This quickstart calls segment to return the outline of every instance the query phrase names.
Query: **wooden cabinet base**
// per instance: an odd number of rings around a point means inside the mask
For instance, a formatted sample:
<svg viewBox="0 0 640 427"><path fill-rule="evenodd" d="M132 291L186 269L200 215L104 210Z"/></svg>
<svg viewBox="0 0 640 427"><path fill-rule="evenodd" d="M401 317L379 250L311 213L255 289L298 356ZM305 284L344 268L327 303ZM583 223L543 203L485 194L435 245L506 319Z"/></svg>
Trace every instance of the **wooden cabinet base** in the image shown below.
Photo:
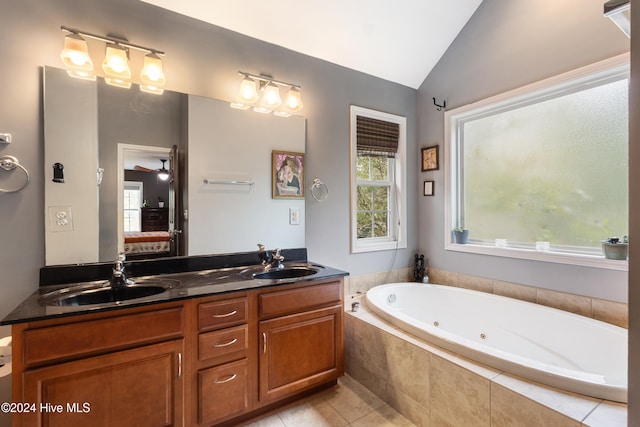
<svg viewBox="0 0 640 427"><path fill-rule="evenodd" d="M179 365L184 350L182 339L148 346L26 371L23 376L24 388L23 402L34 403L35 411L22 414L20 422L25 426L71 427L77 426L108 427L168 426L181 425L183 380Z"/></svg>
<svg viewBox="0 0 640 427"><path fill-rule="evenodd" d="M320 280L214 295L139 307L56 318L13 325L13 368L12 401L29 405L22 413L12 415L13 427L81 427L232 426L320 389L332 386L344 372L343 317L343 278Z"/></svg>

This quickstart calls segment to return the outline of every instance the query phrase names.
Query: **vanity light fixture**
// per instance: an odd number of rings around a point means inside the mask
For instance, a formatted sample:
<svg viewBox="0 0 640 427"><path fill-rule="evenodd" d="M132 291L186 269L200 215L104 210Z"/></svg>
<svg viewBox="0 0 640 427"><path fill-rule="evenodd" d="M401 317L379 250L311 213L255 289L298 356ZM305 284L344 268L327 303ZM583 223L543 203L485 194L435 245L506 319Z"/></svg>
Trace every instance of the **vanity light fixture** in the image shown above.
<svg viewBox="0 0 640 427"><path fill-rule="evenodd" d="M68 74L72 77L82 79L91 80L95 80L96 76L93 70L93 64L89 55L86 40L76 33L72 33L65 36L64 47L60 55L62 61L67 69Z"/></svg>
<svg viewBox="0 0 640 427"><path fill-rule="evenodd" d="M270 113L282 117L289 117L294 113L300 111L303 107L300 90L300 86L275 80L271 76L263 75L256 75L240 71L239 74L244 77L240 84L240 87L236 101L229 104L233 108L246 110L252 107L254 111L266 114ZM288 87L289 89L283 103L280 93L279 86Z"/></svg>
<svg viewBox="0 0 640 427"><path fill-rule="evenodd" d="M129 66L129 54L127 48L118 44L108 43L106 46L106 54L102 66L105 75L105 82L111 85L126 88L130 88L131 84L131 70Z"/></svg>
<svg viewBox="0 0 640 427"><path fill-rule="evenodd" d="M280 110L274 112L275 115L282 117L288 117L292 114L302 109L303 107L300 90L299 91L299 87L293 86L287 93L285 96L285 100Z"/></svg>
<svg viewBox="0 0 640 427"><path fill-rule="evenodd" d="M261 113L270 113L279 106L282 102L279 92L279 88L272 82L268 82L262 89L262 94L261 101L259 106L254 107L254 111Z"/></svg>
<svg viewBox="0 0 640 427"><path fill-rule="evenodd" d="M144 57L144 64L140 76L141 82L140 89L145 92L157 94L162 94L164 90L164 86L166 81L162 66L162 60L154 51Z"/></svg>
<svg viewBox="0 0 640 427"><path fill-rule="evenodd" d="M132 73L129 64L129 57L131 49L147 52L142 70L140 74L140 90L156 94L163 94L166 79L162 67L162 58L165 53L156 49L137 45L113 36L102 36L71 28L61 25L61 30L68 32L65 38L65 44L60 56L70 77L95 80L96 74L88 50L87 42L84 37L106 42L105 51L105 56L102 65L105 81L108 84L120 87L130 88L132 83L131 79Z"/></svg>
<svg viewBox="0 0 640 427"><path fill-rule="evenodd" d="M237 99L235 103L231 103L231 107L233 108L245 110L249 108L253 104L257 102L259 98L258 87L256 81L246 74L240 85L240 88Z"/></svg>

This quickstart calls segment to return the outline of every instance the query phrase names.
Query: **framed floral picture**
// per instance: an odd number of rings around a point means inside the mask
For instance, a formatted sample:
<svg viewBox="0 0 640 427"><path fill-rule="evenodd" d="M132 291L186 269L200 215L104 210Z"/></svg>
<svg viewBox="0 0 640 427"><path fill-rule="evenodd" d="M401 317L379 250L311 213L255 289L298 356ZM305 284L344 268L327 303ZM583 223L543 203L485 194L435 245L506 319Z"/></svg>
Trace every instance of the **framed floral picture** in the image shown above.
<svg viewBox="0 0 640 427"><path fill-rule="evenodd" d="M439 170L438 147L437 145L434 146L429 146L431 147L422 148L421 152L422 154L422 166L421 170L424 171Z"/></svg>
<svg viewBox="0 0 640 427"><path fill-rule="evenodd" d="M272 198L300 199L304 198L304 153L281 151L274 150L272 153Z"/></svg>

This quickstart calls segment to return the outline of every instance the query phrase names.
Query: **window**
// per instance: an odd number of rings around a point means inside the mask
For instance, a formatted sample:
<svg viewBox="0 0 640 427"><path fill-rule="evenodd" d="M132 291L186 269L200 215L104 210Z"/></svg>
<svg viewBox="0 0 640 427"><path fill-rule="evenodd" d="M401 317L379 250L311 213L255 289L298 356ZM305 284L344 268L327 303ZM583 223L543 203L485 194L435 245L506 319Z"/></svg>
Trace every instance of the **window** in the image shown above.
<svg viewBox="0 0 640 427"><path fill-rule="evenodd" d="M143 182L125 181L124 184L124 232L141 232L141 208L143 200Z"/></svg>
<svg viewBox="0 0 640 427"><path fill-rule="evenodd" d="M406 248L406 199L402 191L406 186L405 166L406 158L406 118L359 107L351 106L351 249L353 253L400 248Z"/></svg>
<svg viewBox="0 0 640 427"><path fill-rule="evenodd" d="M445 230L447 249L574 263L578 257L588 264L601 255L601 241L609 237L626 235L628 225L628 57L621 56L446 113L445 118L446 139L450 145L445 162L451 166L446 185L448 195ZM459 226L469 229L470 245L453 245L450 230Z"/></svg>

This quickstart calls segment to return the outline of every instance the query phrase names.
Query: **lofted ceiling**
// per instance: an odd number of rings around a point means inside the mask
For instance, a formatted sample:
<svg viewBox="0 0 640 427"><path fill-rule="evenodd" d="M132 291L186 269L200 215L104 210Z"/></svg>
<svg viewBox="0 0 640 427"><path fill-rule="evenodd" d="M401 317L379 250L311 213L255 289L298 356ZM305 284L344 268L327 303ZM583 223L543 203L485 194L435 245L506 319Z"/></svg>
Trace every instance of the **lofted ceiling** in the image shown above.
<svg viewBox="0 0 640 427"><path fill-rule="evenodd" d="M206 22L314 57L413 88L418 88L483 0L303 0L272 0L268 1L248 0L141 0L149 3Z"/></svg>

